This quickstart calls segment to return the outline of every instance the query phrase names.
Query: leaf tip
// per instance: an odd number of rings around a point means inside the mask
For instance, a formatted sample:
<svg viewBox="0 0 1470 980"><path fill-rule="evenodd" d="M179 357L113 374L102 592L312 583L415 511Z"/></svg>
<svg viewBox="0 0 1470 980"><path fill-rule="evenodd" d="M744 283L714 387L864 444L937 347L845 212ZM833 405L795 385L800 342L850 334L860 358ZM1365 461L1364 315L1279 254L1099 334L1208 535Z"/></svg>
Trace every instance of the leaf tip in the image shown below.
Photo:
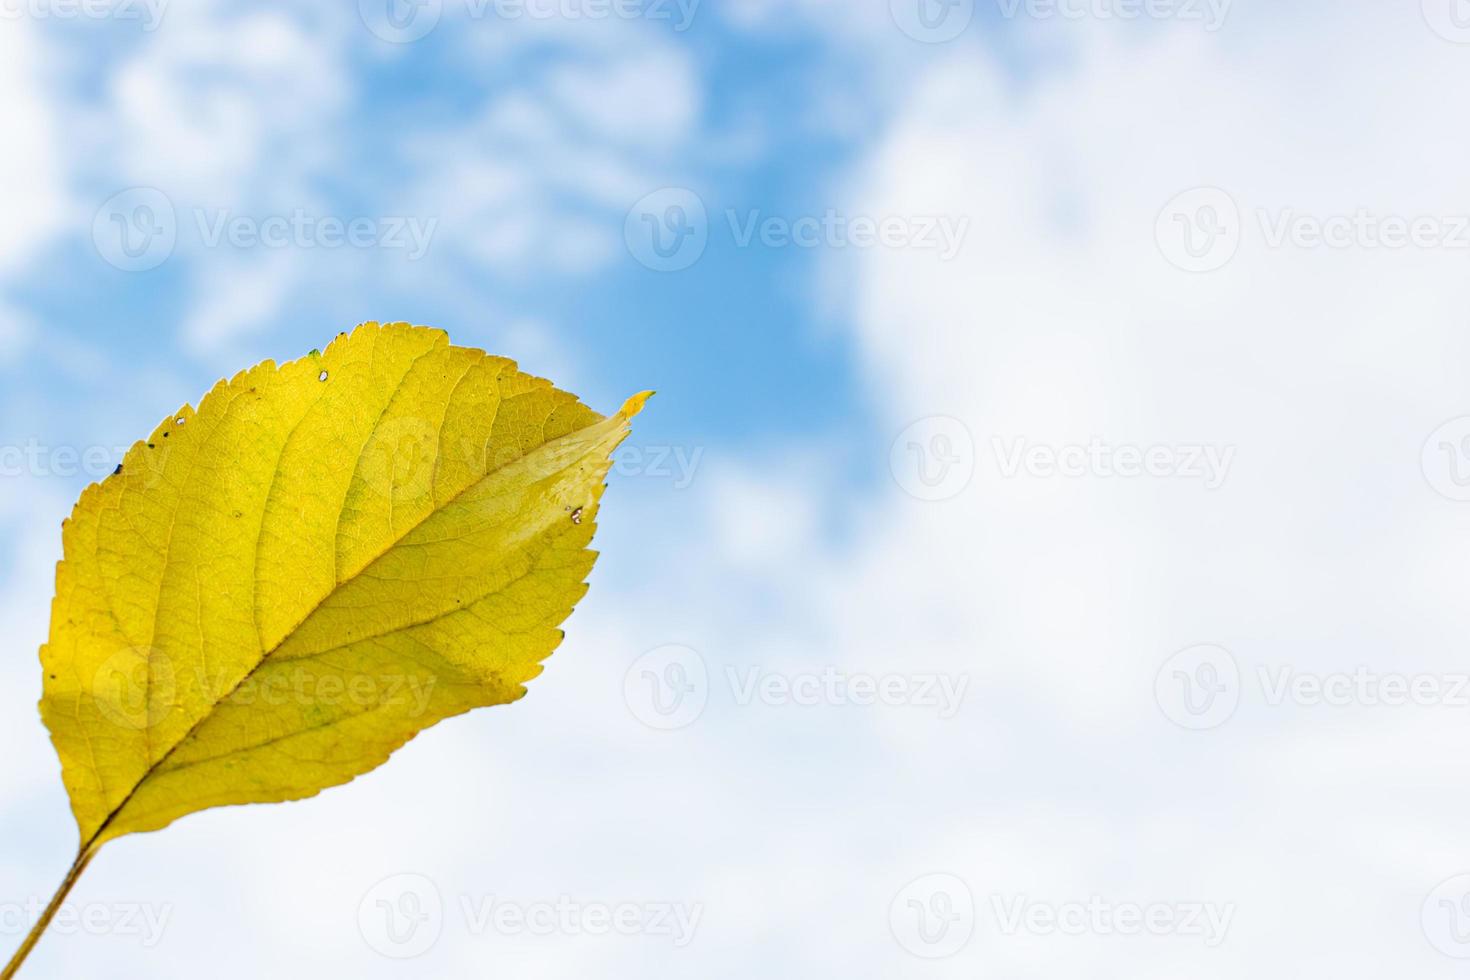
<svg viewBox="0 0 1470 980"><path fill-rule="evenodd" d="M648 400L656 393L651 390L646 390L632 396L626 400L619 412L622 417L629 419L639 414Z"/></svg>

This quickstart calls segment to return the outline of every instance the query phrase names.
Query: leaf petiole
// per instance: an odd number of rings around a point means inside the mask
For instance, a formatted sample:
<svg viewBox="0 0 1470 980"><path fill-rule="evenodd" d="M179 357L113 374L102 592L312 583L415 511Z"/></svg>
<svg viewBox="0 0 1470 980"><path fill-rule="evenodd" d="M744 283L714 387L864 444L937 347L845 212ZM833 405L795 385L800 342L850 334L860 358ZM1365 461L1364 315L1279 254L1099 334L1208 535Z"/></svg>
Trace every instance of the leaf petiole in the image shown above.
<svg viewBox="0 0 1470 980"><path fill-rule="evenodd" d="M79 853L53 897L16 952L0 974L0 980L11 980L37 943L70 892L95 854L97 849L92 847L82 849Z"/></svg>

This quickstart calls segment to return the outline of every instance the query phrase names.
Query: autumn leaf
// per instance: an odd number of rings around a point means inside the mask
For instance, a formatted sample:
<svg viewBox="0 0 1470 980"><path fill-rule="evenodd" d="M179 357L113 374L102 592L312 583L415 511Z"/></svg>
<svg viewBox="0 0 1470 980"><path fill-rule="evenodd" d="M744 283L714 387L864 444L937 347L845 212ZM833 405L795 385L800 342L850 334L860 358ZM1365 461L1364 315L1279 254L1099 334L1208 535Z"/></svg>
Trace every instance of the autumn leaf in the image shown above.
<svg viewBox="0 0 1470 980"><path fill-rule="evenodd" d="M582 594L596 554L588 549L612 452L649 395L638 394L607 419L503 358L450 344L444 332L401 324L367 324L303 359L278 366L270 360L217 385L195 409L185 406L127 453L117 474L86 489L64 528L40 708L53 740L82 841L77 859L50 912L103 843L123 835L160 829L184 815L213 806L301 799L369 772L423 728L472 708L516 701L563 636L558 628ZM0 978L10 977L48 920L47 915Z"/></svg>

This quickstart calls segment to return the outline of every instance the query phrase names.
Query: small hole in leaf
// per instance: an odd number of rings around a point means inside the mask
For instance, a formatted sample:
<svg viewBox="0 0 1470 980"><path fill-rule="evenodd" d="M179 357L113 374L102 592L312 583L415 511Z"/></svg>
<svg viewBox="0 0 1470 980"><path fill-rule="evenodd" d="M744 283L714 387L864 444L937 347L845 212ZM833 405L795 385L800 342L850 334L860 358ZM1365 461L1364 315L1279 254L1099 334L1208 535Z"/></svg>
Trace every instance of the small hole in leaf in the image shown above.
<svg viewBox="0 0 1470 980"><path fill-rule="evenodd" d="M175 418L175 425L181 425L185 424L186 419L182 416Z"/></svg>
<svg viewBox="0 0 1470 980"><path fill-rule="evenodd" d="M580 524L582 520L582 508L580 506L571 512L571 519L574 524Z"/></svg>
<svg viewBox="0 0 1470 980"><path fill-rule="evenodd" d="M318 377L319 382L325 382L328 378L328 373L326 370L322 370Z"/></svg>

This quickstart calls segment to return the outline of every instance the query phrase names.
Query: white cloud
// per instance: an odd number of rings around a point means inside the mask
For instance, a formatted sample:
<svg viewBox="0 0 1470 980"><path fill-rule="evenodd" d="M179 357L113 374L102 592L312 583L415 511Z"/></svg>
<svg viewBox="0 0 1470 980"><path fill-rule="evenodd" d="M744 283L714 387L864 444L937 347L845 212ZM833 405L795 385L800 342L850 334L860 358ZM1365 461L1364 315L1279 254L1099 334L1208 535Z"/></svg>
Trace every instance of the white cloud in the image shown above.
<svg viewBox="0 0 1470 980"><path fill-rule="evenodd" d="M968 46L949 49L926 68L843 199L854 214L967 214L974 220L962 257L944 264L931 253L874 250L854 257L845 284L874 404L891 433L929 413L965 419L978 447L977 477L964 495L931 505L892 492L867 523L864 544L849 562L821 565L831 652L862 662L911 658L977 674L977 700L954 727L928 730L909 717L883 719L932 805L916 815L888 865L895 874L945 870L967 877L976 893L1114 899L1212 898L1238 905L1237 928L1219 950L1101 937L979 936L969 951L934 967L932 975L1242 976L1321 970L1366 978L1392 962L1423 976L1448 976L1455 966L1419 934L1420 903L1438 881L1462 870L1464 774L1442 747L1459 742L1463 709L1271 708L1259 689L1258 667L1291 663L1301 670L1451 671L1470 618L1462 601L1469 516L1432 492L1419 471L1422 442L1443 419L1470 412L1464 340L1464 251L1268 248L1260 213L1464 215L1464 134L1450 126L1439 94L1470 82L1470 62L1427 30L1414 11L1316 6L1306 20L1320 57L1302 57L1301 35L1257 26L1211 37L1185 25L1124 34L1105 24L1019 26L1069 57L1022 84ZM1211 443L1236 447L1235 469L1215 492L1181 480L1003 477L993 438L1082 445L1095 435L1116 444ZM1175 729L1153 703L1154 672L1173 651L1205 641L1231 648L1247 675L1238 716L1217 732ZM1153 239L1156 216L1175 193L1206 184L1229 191L1246 222L1238 256L1219 272L1192 275L1170 266ZM1414 600L1406 576L1437 596ZM1414 842L1437 842L1428 860Z"/></svg>
<svg viewBox="0 0 1470 980"><path fill-rule="evenodd" d="M276 10L231 15L216 5L180 5L170 9L167 29L156 32L116 69L109 87L113 143L108 158L121 161L122 180L159 185L180 203L213 207L301 203L307 176L332 163L330 130L350 91L330 37Z"/></svg>
<svg viewBox="0 0 1470 980"><path fill-rule="evenodd" d="M0 104L0 132L4 133L5 150L0 153L0 209L5 217L0 222L0 274L9 273L26 263L60 229L68 203L65 182L65 163L57 148L55 108L46 94L50 88L42 72L42 55L49 49L28 19L6 19L0 26L0 90L6 93Z"/></svg>

